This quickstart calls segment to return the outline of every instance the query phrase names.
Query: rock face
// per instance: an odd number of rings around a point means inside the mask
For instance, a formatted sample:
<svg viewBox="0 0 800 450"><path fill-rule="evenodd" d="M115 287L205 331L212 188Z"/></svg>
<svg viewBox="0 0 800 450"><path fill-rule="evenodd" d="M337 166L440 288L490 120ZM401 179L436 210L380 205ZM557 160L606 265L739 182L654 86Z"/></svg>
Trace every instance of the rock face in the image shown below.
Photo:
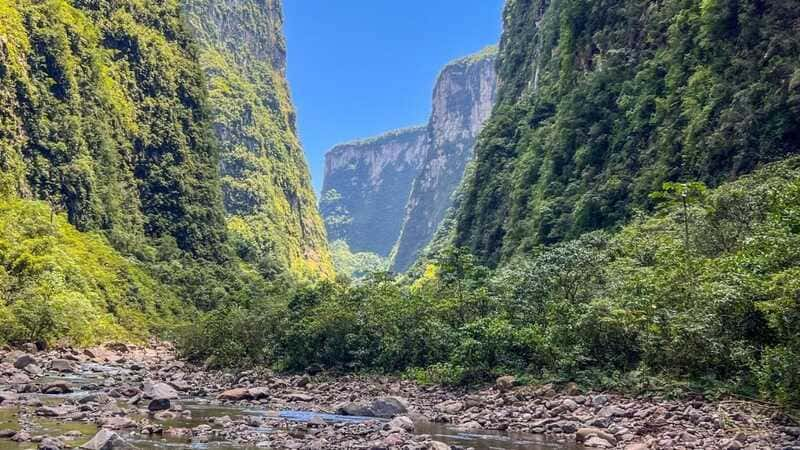
<svg viewBox="0 0 800 450"><path fill-rule="evenodd" d="M463 177L467 163L472 158L475 142L485 123L491 114L495 100L497 81L495 69L496 58L494 48L479 54L456 61L445 67L440 76L434 92L432 114L429 125L428 150L424 164L415 180L406 208L403 226L392 261L391 269L402 273L415 261L421 249L429 243L452 203L452 197Z"/></svg>
<svg viewBox="0 0 800 450"><path fill-rule="evenodd" d="M378 137L336 146L326 154L325 176L321 207L330 241L345 240L353 252L371 252L383 256L388 256L402 228L403 212L414 180L421 168L427 151L427 127L418 127L393 131Z"/></svg>
<svg viewBox="0 0 800 450"><path fill-rule="evenodd" d="M332 275L332 267L323 224L311 184L309 170L296 132L295 113L285 75L286 59L286 46L283 34L282 4L280 0L185 0L183 4L184 15L200 47L199 59L206 76L213 129L222 147L220 170L224 205L230 229L257 258L271 260L275 271L289 270L296 274L313 277Z"/></svg>
<svg viewBox="0 0 800 450"><path fill-rule="evenodd" d="M477 136L491 112L496 93L495 48L489 48L478 54L450 63L441 71L433 96L433 109L430 121L426 126L394 131L381 136L334 147L326 156L325 178L320 206L331 241L345 240L353 252L371 252L383 256L393 255L392 270L403 271L415 260L418 253L431 239L452 202L452 196L462 178Z"/></svg>

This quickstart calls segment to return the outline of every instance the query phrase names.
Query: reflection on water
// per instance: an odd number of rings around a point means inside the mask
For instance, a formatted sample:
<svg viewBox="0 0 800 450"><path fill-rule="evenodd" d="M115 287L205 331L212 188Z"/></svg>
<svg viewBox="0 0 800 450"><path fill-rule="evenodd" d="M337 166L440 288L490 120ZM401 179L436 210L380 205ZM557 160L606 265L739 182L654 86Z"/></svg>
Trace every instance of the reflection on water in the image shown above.
<svg viewBox="0 0 800 450"><path fill-rule="evenodd" d="M417 423L416 428L416 433L430 435L434 439L451 445L463 447L471 447L477 450L492 450L496 449L509 450L576 450L585 448L572 443L560 442L537 435L521 433L505 432L486 430L479 430L461 431L445 425L429 423Z"/></svg>

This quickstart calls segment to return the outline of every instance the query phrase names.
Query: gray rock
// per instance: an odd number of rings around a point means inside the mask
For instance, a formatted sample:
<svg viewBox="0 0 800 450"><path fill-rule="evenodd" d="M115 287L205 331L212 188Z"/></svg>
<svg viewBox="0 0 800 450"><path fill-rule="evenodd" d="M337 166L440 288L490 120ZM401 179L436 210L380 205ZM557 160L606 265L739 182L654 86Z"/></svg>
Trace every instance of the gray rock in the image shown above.
<svg viewBox="0 0 800 450"><path fill-rule="evenodd" d="M28 354L22 354L16 358L13 364L15 368L22 370L26 367L31 364L36 364L36 359L32 356Z"/></svg>
<svg viewBox="0 0 800 450"><path fill-rule="evenodd" d="M42 393L51 395L58 394L64 394L72 392L72 387L66 382L62 381L58 381L49 384L42 388Z"/></svg>
<svg viewBox="0 0 800 450"><path fill-rule="evenodd" d="M217 397L218 400L233 401L239 401L251 399L252 395L248 389L244 388L238 388L225 391Z"/></svg>
<svg viewBox="0 0 800 450"><path fill-rule="evenodd" d="M602 408L598 413L598 417L604 418L623 417L627 415L627 411L619 407L615 406L608 406Z"/></svg>
<svg viewBox="0 0 800 450"><path fill-rule="evenodd" d="M58 372L67 373L73 373L77 371L77 365L72 361L64 359L57 359L50 362L49 367L50 369Z"/></svg>
<svg viewBox="0 0 800 450"><path fill-rule="evenodd" d="M592 406L597 407L601 407L605 406L608 402L609 400L608 396L604 395L597 395L593 397L592 398Z"/></svg>
<svg viewBox="0 0 800 450"><path fill-rule="evenodd" d="M376 399L370 403L357 403L353 402L341 404L336 407L337 414L343 415L368 417L389 418L399 415L405 414L409 411L405 400L397 397L384 397Z"/></svg>
<svg viewBox="0 0 800 450"><path fill-rule="evenodd" d="M3 404L7 404L16 402L19 398L17 394L12 392L0 392L0 405Z"/></svg>
<svg viewBox="0 0 800 450"><path fill-rule="evenodd" d="M584 442L584 446L592 448L614 448L614 445L604 439L603 439L598 436L593 436Z"/></svg>
<svg viewBox="0 0 800 450"><path fill-rule="evenodd" d="M111 431L103 429L98 432L90 441L80 447L81 449L88 450L104 450L127 449L135 448L128 443L117 434Z"/></svg>
<svg viewBox="0 0 800 450"><path fill-rule="evenodd" d="M169 410L171 406L171 401L168 399L154 399L149 402L148 407L148 411L153 412Z"/></svg>
<svg viewBox="0 0 800 450"><path fill-rule="evenodd" d="M46 437L39 442L38 449L41 450L62 450L64 444L59 440L51 438Z"/></svg>
<svg viewBox="0 0 800 450"><path fill-rule="evenodd" d="M413 421L409 417L405 416L398 416L391 420L388 425L392 428L397 428L409 432L413 432L415 428Z"/></svg>
<svg viewBox="0 0 800 450"><path fill-rule="evenodd" d="M143 385L142 396L146 399L173 400L179 398L178 392L171 386L165 383L161 383L145 382Z"/></svg>

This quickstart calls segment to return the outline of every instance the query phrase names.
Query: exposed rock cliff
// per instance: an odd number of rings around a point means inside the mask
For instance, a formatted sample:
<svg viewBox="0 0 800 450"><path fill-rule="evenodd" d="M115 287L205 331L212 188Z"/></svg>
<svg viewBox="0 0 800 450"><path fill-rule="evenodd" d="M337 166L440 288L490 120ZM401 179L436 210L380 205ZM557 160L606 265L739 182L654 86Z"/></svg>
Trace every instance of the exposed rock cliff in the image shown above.
<svg viewBox="0 0 800 450"><path fill-rule="evenodd" d="M383 256L388 256L401 230L404 210L413 181L419 172L427 151L427 128L419 127L393 131L378 137L337 146L327 153L321 210L326 222L330 241L344 240L354 252L371 252Z"/></svg>
<svg viewBox="0 0 800 450"><path fill-rule="evenodd" d="M406 208L404 223L392 259L392 271L403 272L413 263L421 249L429 243L452 203L452 196L463 177L465 168L472 155L476 139L490 115L494 104L496 91L496 75L495 71L496 49L490 48L478 54L454 62L445 67L440 75L433 94L433 111L428 127L427 152L423 166L415 180Z"/></svg>
<svg viewBox="0 0 800 450"><path fill-rule="evenodd" d="M263 271L276 273L288 269L296 274L311 276L332 274L332 265L326 241L324 227L311 185L309 171L295 129L295 114L285 76L286 50L283 34L283 20L280 0L184 0L184 15L200 45L200 61L206 74L214 130L222 145L221 166L223 197L229 228L238 244L240 256L257 263Z"/></svg>

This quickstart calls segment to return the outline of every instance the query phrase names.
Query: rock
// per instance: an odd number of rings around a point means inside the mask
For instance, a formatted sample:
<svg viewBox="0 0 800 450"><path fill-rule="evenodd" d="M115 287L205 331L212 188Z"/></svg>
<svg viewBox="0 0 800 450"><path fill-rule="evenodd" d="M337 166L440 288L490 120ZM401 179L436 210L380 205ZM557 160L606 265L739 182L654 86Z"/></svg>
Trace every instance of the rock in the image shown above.
<svg viewBox="0 0 800 450"><path fill-rule="evenodd" d="M49 384L42 388L42 393L51 395L71 393L72 389L70 385L66 382L62 381L58 381Z"/></svg>
<svg viewBox="0 0 800 450"><path fill-rule="evenodd" d="M573 412L579 408L579 406L575 401L570 399L567 399L562 402L561 406L565 408L567 410L571 412Z"/></svg>
<svg viewBox="0 0 800 450"><path fill-rule="evenodd" d="M641 443L633 443L635 444L630 444L625 447L625 450L649 450L649 446L647 444Z"/></svg>
<svg viewBox="0 0 800 450"><path fill-rule="evenodd" d="M388 425L392 428L397 428L409 432L413 432L415 428L413 421L409 417L405 416L398 416L391 420Z"/></svg>
<svg viewBox="0 0 800 450"><path fill-rule="evenodd" d="M435 406L435 409L442 412L450 414L455 414L463 410L465 405L461 401L450 400L441 403Z"/></svg>
<svg viewBox="0 0 800 450"><path fill-rule="evenodd" d="M103 429L98 432L90 441L80 447L81 449L88 450L103 450L126 449L135 448L129 444L117 434L111 431Z"/></svg>
<svg viewBox="0 0 800 450"><path fill-rule="evenodd" d="M29 354L22 354L16 358L13 364L15 368L22 370L26 367L31 364L36 364L36 359Z"/></svg>
<svg viewBox="0 0 800 450"><path fill-rule="evenodd" d="M0 439L7 439L13 437L17 432L13 430L0 430Z"/></svg>
<svg viewBox="0 0 800 450"><path fill-rule="evenodd" d="M172 387L165 383L161 383L145 382L143 385L142 396L146 399L174 400L179 398L177 391Z"/></svg>
<svg viewBox="0 0 800 450"><path fill-rule="evenodd" d="M80 404L95 403L104 404L110 402L110 397L106 394L102 392L98 392L96 393L91 393L79 398L77 401Z"/></svg>
<svg viewBox="0 0 800 450"><path fill-rule="evenodd" d="M597 407L602 407L606 405L609 401L609 400L608 396L604 395L597 395L591 398L592 406Z"/></svg>
<svg viewBox="0 0 800 450"><path fill-rule="evenodd" d="M314 399L314 397L310 395L299 393L290 393L286 395L283 397L290 401L301 402L312 402Z"/></svg>
<svg viewBox="0 0 800 450"><path fill-rule="evenodd" d="M31 383L31 378L25 374L20 372L19 373L15 373L9 378L8 383L12 385L26 385Z"/></svg>
<svg viewBox="0 0 800 450"><path fill-rule="evenodd" d="M61 450L65 445L59 440L45 437L47 438L42 439L38 447L39 450Z"/></svg>
<svg viewBox="0 0 800 450"><path fill-rule="evenodd" d="M512 376L502 376L497 379L495 384L496 388L502 392L506 392L511 390L516 384L516 378Z"/></svg>
<svg viewBox="0 0 800 450"><path fill-rule="evenodd" d="M313 415L307 423L314 426L323 427L327 425L327 421L321 417L317 415Z"/></svg>
<svg viewBox="0 0 800 450"><path fill-rule="evenodd" d="M38 365L34 364L30 364L24 368L24 371L29 374L35 376L39 376L43 374L43 371Z"/></svg>
<svg viewBox="0 0 800 450"><path fill-rule="evenodd" d="M627 415L627 411L619 407L615 406L608 406L602 408L598 413L598 417L604 418L623 417Z"/></svg>
<svg viewBox="0 0 800 450"><path fill-rule="evenodd" d="M0 392L0 405L5 404L13 403L17 402L18 398L18 394L11 392Z"/></svg>
<svg viewBox="0 0 800 450"><path fill-rule="evenodd" d="M148 407L148 411L153 412L169 410L171 406L171 401L168 399L154 399L149 402Z"/></svg>
<svg viewBox="0 0 800 450"><path fill-rule="evenodd" d="M65 407L52 407L44 406L36 409L36 415L46 417L60 417L68 414L73 411Z"/></svg>
<svg viewBox="0 0 800 450"><path fill-rule="evenodd" d="M408 409L405 400L397 397L385 397L379 398L368 404L362 403L347 403L341 404L336 407L336 413L342 415L370 417L385 418L391 418L395 416L407 413Z"/></svg>
<svg viewBox="0 0 800 450"><path fill-rule="evenodd" d="M576 442L583 442L587 441L593 437L598 437L611 444L616 445L617 441L616 437L612 434L604 430L596 428L582 428L576 431Z"/></svg>
<svg viewBox="0 0 800 450"><path fill-rule="evenodd" d="M225 391L216 397L218 400L233 401L238 401L247 400L253 398L249 390L244 388L238 388Z"/></svg>
<svg viewBox="0 0 800 450"><path fill-rule="evenodd" d="M12 441L19 442L29 442L32 440L32 436L28 432L22 431L20 431L16 433L11 438Z"/></svg>
<svg viewBox="0 0 800 450"><path fill-rule="evenodd" d="M27 343L22 346L22 347L27 353L34 354L38 352L39 350L35 343Z"/></svg>
<svg viewBox="0 0 800 450"><path fill-rule="evenodd" d="M585 441L583 446L594 448L612 448L615 446L603 439L597 436L593 436Z"/></svg>
<svg viewBox="0 0 800 450"><path fill-rule="evenodd" d="M126 417L111 417L100 420L100 424L103 428L107 428L111 430L122 430L134 428L137 428L137 423L131 419Z"/></svg>
<svg viewBox="0 0 800 450"><path fill-rule="evenodd" d="M723 450L740 450L744 448L744 446L742 443L735 439L731 439L723 441L720 448Z"/></svg>
<svg viewBox="0 0 800 450"><path fill-rule="evenodd" d="M430 450L451 450L453 449L449 445L439 441L432 441L427 444L427 449Z"/></svg>
<svg viewBox="0 0 800 450"><path fill-rule="evenodd" d="M457 428L461 430L475 430L483 428L481 424L475 421L469 421L464 423L460 424L455 428Z"/></svg>
<svg viewBox="0 0 800 450"><path fill-rule="evenodd" d="M250 396L255 400L265 399L270 397L270 392L271 392L270 388L266 387L257 387L255 388L250 388L249 391Z"/></svg>
<svg viewBox="0 0 800 450"><path fill-rule="evenodd" d="M50 362L49 367L51 370L64 373L73 373L77 371L77 365L72 361L64 359L57 359Z"/></svg>

